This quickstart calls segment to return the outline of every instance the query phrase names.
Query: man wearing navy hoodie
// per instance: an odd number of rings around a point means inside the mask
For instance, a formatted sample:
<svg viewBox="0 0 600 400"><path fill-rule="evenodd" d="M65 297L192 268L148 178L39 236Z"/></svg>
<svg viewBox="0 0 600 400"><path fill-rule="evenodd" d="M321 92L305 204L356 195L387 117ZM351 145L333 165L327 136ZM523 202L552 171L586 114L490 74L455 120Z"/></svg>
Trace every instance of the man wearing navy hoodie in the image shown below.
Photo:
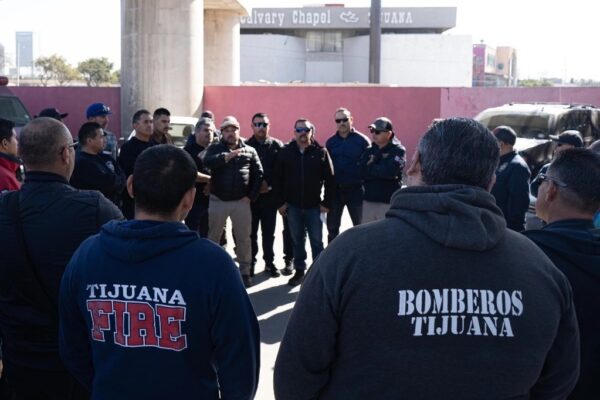
<svg viewBox="0 0 600 400"><path fill-rule="evenodd" d="M536 214L548 224L542 229L522 232L535 242L567 277L572 285L581 339L581 375L578 383L569 399L588 399L597 398L600 391L600 340L598 334L600 330L600 298L598 294L600 290L600 229L594 227L593 218L600 205L600 156L587 149L569 149L558 154L545 173L537 175L540 182L536 204Z"/></svg>
<svg viewBox="0 0 600 400"><path fill-rule="evenodd" d="M275 364L274 385L276 398L288 400L317 398L321 400L386 399L566 399L577 381L579 361L579 338L571 289L567 280L536 245L522 235L507 228L503 215L489 192L499 160L499 146L491 132L476 121L453 117L433 124L420 140L408 174L408 187L395 192L385 219L353 228L337 237L321 254L308 273L289 321Z"/></svg>
<svg viewBox="0 0 600 400"><path fill-rule="evenodd" d="M223 249L190 230L181 222L193 205L197 172L195 163L187 153L171 145L157 145L144 151L137 159L132 176L128 180L128 189L135 201L135 220L105 224L99 234L85 241L76 252L68 266L61 284L60 301L60 353L67 367L80 382L91 389L93 399L173 398L188 399L252 399L257 387L259 371L259 330L257 320L233 260Z"/></svg>

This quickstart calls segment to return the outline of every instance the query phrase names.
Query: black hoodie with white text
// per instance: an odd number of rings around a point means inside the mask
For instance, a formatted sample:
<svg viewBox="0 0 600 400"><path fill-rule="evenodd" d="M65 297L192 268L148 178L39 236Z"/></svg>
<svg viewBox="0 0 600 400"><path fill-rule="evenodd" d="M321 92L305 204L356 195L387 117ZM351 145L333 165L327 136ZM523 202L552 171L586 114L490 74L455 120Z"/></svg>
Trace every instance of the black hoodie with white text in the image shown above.
<svg viewBox="0 0 600 400"><path fill-rule="evenodd" d="M461 185L439 185L406 188L395 192L384 220L355 227L339 236L319 257L306 277L288 324L275 365L274 384L277 399L476 399L565 399L578 379L579 338L570 285L565 277L531 240L506 228L505 220L492 195L480 188Z"/></svg>

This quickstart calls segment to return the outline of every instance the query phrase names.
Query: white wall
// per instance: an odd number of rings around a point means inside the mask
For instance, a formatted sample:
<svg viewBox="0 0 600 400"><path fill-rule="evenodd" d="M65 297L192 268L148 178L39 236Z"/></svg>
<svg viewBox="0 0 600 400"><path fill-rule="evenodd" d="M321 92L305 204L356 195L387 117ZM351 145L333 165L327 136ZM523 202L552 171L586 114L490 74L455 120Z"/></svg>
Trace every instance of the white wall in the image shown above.
<svg viewBox="0 0 600 400"><path fill-rule="evenodd" d="M472 82L472 41L470 36L458 36L427 34L386 34L382 36L381 57L381 83L403 86L430 87L470 87ZM349 82L368 82L368 56L369 40L368 36L348 38L344 40L344 81Z"/></svg>
<svg viewBox="0 0 600 400"><path fill-rule="evenodd" d="M283 35L245 34L241 36L241 82L255 82L261 80L265 80L273 82L288 82L296 80L305 81L306 60L305 57L305 39L296 37Z"/></svg>

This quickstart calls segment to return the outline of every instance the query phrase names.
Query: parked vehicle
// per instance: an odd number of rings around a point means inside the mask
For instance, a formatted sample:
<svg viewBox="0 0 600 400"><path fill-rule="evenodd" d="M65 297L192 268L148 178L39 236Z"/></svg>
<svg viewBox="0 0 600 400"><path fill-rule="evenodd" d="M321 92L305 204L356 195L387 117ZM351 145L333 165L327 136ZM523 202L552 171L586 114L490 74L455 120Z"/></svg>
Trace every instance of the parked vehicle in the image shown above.
<svg viewBox="0 0 600 400"><path fill-rule="evenodd" d="M170 116L170 122L171 128L169 132L173 139L176 146L180 147L184 147L186 143L188 136L194 132L195 125L198 120L197 118L192 117ZM135 131L132 131L127 139L128 140L135 135Z"/></svg>
<svg viewBox="0 0 600 400"><path fill-rule="evenodd" d="M550 161L555 147L554 143L550 140L550 135L557 135L566 130L575 129L581 133L586 146L600 138L600 110L593 105L573 104L539 103L510 103L502 106L486 109L474 118L491 130L501 125L507 125L514 129L518 137L515 148L528 164L534 178L542 165Z"/></svg>
<svg viewBox="0 0 600 400"><path fill-rule="evenodd" d="M6 119L13 121L15 123L17 134L19 133L20 129L24 126L31 120L31 116L22 102L8 87L8 78L4 76L0 76L0 117Z"/></svg>

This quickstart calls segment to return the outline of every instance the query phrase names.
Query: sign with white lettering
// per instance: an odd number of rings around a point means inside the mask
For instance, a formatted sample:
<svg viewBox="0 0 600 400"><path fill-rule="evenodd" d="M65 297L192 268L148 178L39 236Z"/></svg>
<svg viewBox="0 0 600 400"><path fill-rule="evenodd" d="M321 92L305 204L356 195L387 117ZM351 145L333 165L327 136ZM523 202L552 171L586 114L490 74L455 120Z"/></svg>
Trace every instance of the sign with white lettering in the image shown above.
<svg viewBox="0 0 600 400"><path fill-rule="evenodd" d="M302 28L325 29L368 29L370 24L370 8L321 7L308 7L304 8L254 8L251 15L241 17L241 29L279 29ZM423 7L421 8L382 8L381 15L381 24L383 29L428 29L441 32L454 27L456 23L456 7Z"/></svg>

